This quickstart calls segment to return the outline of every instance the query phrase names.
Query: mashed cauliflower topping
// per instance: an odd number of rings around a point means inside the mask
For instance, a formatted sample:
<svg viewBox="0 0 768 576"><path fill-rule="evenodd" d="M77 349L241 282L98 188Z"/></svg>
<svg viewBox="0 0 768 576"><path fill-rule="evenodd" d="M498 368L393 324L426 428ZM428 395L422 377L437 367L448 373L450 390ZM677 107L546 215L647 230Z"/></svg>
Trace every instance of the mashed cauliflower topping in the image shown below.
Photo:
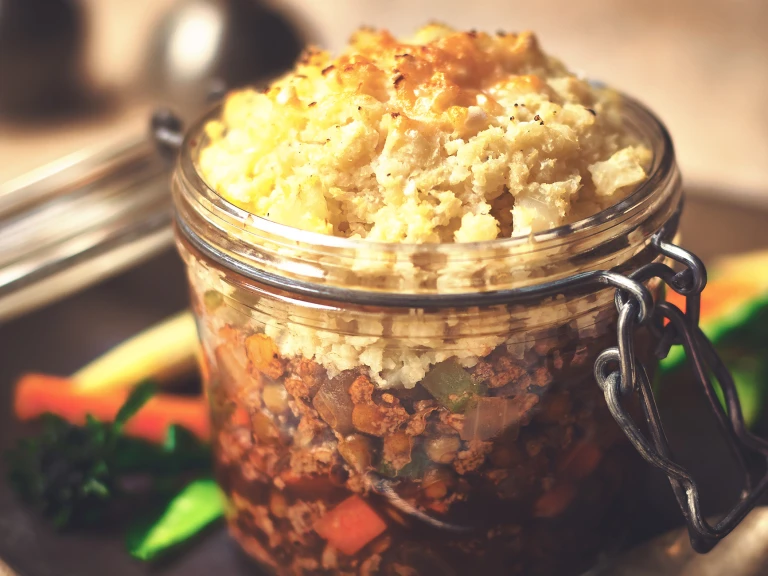
<svg viewBox="0 0 768 576"><path fill-rule="evenodd" d="M461 33L431 24L406 43L383 31L363 30L355 35L348 50L335 60L323 51L308 50L295 69L262 92L246 88L227 97L221 118L206 124L206 139L198 159L200 174L223 197L251 213L297 228L344 237L396 243L468 242L527 235L586 218L625 198L646 177L652 153L631 136L621 119L621 97L609 90L591 85L542 52L533 34ZM315 359L332 375L363 365L379 387L414 387L434 364L452 357L469 367L501 345L521 360L553 329L568 323L581 339L601 334L613 313L610 289L588 298L557 297L537 305L530 329L522 325L515 307L463 313L446 310L436 314L369 312L305 308L270 300L268 313L255 319L249 329L269 335L283 357ZM524 265L510 270L502 257L497 264L459 259L433 271L437 289L493 284L503 275L540 277ZM420 288L425 273L418 262L367 258L364 253L348 270L366 277L396 274ZM239 298L235 289L210 269L189 259L195 286ZM611 256L622 261L632 255L621 252ZM287 259L293 247L283 246ZM223 326L232 320L222 313Z"/></svg>
<svg viewBox="0 0 768 576"><path fill-rule="evenodd" d="M471 242L542 231L587 217L625 198L645 177L651 154L627 133L620 119L620 98L609 90L595 87L571 73L559 61L543 53L533 33L490 35L472 32L459 33L438 24L421 29L410 42L400 42L386 31L362 30L355 35L348 50L336 59L319 50L308 50L294 70L262 92L248 89L233 93L226 100L221 118L206 125L209 140L198 160L203 177L223 197L253 214L306 230L345 237L391 242Z"/></svg>

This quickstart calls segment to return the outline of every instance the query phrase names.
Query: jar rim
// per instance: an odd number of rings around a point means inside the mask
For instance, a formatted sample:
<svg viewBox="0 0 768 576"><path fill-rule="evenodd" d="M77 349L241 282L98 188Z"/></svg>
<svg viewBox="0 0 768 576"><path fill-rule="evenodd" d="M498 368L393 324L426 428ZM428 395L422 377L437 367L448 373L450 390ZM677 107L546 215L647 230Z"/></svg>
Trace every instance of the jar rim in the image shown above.
<svg viewBox="0 0 768 576"><path fill-rule="evenodd" d="M254 215L224 199L207 184L198 169L197 159L205 141L204 125L221 114L221 104L213 108L186 132L173 181L174 204L178 237L194 247L198 253L239 276L290 293L310 298L365 305L422 308L472 306L526 301L551 294L558 281L582 272L615 268L628 262L650 242L651 236L679 210L681 194L672 141L664 125L648 108L631 98L621 94L623 121L651 148L652 160L648 178L623 200L594 215L574 223L529 235L466 243L392 243L340 237L302 230Z"/></svg>
<svg viewBox="0 0 768 576"><path fill-rule="evenodd" d="M211 188L201 174L193 157L193 151L208 122L221 116L223 104L219 103L200 118L186 131L179 159L180 167L185 177L195 189L204 193L216 208L229 214L253 228L281 238L288 242L299 243L331 248L339 248L412 252L433 249L449 252L454 251L466 252L476 249L494 248L501 249L528 244L534 245L565 237L603 225L621 216L650 196L669 175L675 164L674 148L670 134L658 117L648 108L630 96L620 93L622 112L637 116L637 120L653 132L652 159L648 177L626 198L591 216L572 223L530 234L470 242L420 243L375 241L349 238L305 230L276 222L254 214L235 205Z"/></svg>

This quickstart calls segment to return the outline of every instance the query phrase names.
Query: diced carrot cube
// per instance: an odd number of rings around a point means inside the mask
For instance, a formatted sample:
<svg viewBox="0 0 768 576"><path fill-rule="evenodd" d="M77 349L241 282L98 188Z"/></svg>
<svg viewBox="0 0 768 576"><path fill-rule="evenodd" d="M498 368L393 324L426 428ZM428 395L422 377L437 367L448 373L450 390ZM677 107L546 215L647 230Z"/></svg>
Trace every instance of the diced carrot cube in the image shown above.
<svg viewBox="0 0 768 576"><path fill-rule="evenodd" d="M353 495L328 512L314 524L315 531L331 545L346 555L353 555L386 530L387 525L365 501L359 495Z"/></svg>

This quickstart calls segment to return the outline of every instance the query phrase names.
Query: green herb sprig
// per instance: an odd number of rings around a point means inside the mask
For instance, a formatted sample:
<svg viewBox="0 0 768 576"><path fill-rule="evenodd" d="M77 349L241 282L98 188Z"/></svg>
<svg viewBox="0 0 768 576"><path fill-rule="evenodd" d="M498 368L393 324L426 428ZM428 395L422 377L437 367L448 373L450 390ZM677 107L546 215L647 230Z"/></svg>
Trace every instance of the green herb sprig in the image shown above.
<svg viewBox="0 0 768 576"><path fill-rule="evenodd" d="M9 464L9 481L21 499L44 516L60 531L123 523L128 531L127 542L129 550L135 557L146 560L154 559L167 549L188 539L223 514L223 503L219 490L210 478L211 468L210 449L187 430L178 426L169 427L165 443L161 445L123 435L124 426L158 390L153 382L145 382L134 388L112 422L102 422L88 415L83 426L74 425L53 414L45 414L41 419L41 432L35 436L22 439L6 456ZM180 514L180 508L192 513Z"/></svg>

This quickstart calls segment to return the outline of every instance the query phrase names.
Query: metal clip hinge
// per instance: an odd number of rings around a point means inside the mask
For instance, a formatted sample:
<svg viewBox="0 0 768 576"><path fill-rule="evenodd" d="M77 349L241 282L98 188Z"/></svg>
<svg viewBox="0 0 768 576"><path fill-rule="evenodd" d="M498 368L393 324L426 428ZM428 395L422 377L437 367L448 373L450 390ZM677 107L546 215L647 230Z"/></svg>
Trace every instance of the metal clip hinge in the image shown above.
<svg viewBox="0 0 768 576"><path fill-rule="evenodd" d="M661 230L652 240L652 244L659 253L683 265L683 271L677 272L662 262L655 262L642 267L626 277L624 284L635 283L631 291L617 284L616 303L619 315L617 325L618 346L604 351L596 360L594 370L596 379L604 393L609 410L629 440L646 461L666 474L687 524L692 547L701 554L712 549L718 541L730 533L749 512L768 487L768 474L754 487L745 460L745 451L752 451L768 457L768 441L752 435L746 428L732 377L710 342L698 326L700 305L700 295L706 284L706 268L696 256L680 247L665 240L665 231ZM703 518L696 481L687 470L674 462L645 368L634 353L634 328L645 323L658 339L656 355L664 359L673 345L683 345L697 382L701 385L711 409L744 478L744 488L738 502L714 526ZM659 277L669 288L686 297L686 312L667 302L657 303L646 319L638 312L648 306L635 295L644 291L650 295L643 282ZM651 438L647 438L621 401L634 392L638 392ZM726 409L722 408L710 375L714 376L724 396ZM608 371L611 365L618 365L618 370Z"/></svg>

